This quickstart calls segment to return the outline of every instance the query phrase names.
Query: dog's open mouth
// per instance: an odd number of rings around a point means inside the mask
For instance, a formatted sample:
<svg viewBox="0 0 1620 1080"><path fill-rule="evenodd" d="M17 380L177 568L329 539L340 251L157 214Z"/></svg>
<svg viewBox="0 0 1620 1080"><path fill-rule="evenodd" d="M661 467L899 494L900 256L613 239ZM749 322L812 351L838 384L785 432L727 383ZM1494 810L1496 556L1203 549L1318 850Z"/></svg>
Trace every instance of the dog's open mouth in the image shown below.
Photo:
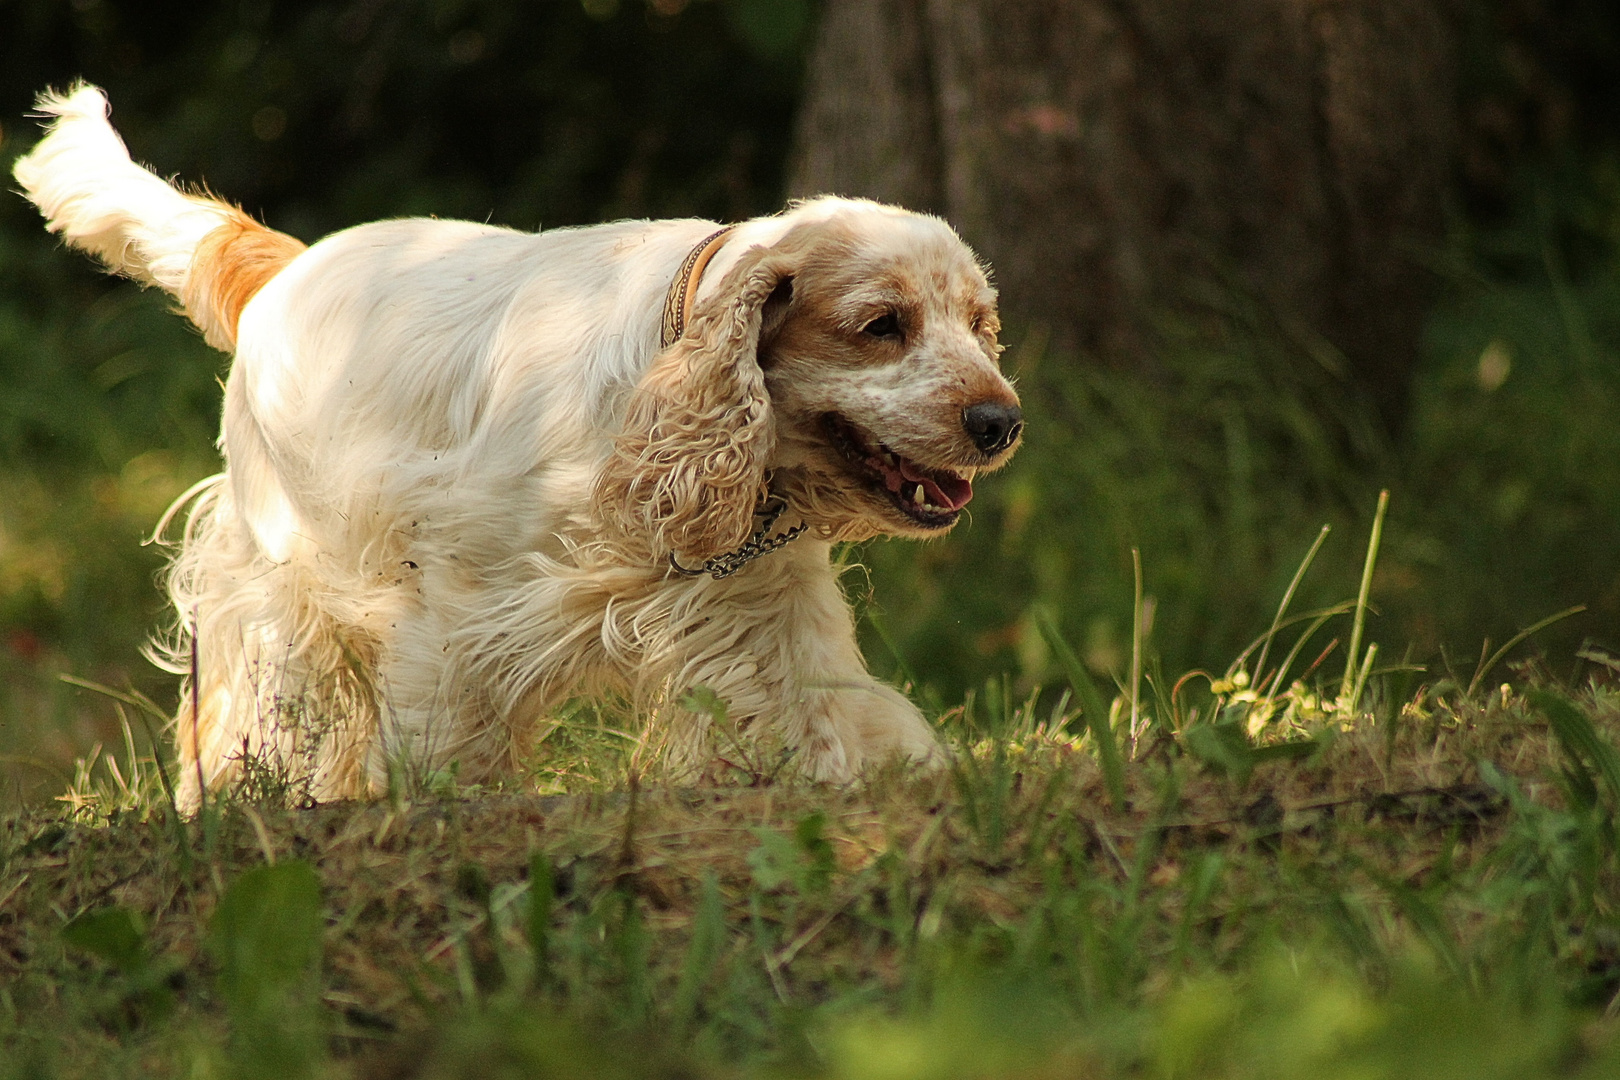
<svg viewBox="0 0 1620 1080"><path fill-rule="evenodd" d="M822 418L832 443L857 470L866 477L873 487L885 493L893 505L913 522L927 528L942 528L953 524L973 495L970 478L950 470L925 467L895 452L838 414L829 413Z"/></svg>

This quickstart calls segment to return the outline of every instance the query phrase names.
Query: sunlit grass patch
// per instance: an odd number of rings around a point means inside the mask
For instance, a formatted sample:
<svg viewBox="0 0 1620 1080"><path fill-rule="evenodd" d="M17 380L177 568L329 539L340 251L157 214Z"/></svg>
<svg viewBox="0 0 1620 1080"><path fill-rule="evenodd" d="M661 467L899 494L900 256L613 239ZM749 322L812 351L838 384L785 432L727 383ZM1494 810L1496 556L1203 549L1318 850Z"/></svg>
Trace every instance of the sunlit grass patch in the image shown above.
<svg viewBox="0 0 1620 1080"><path fill-rule="evenodd" d="M1268 755L1269 735L1202 749L1191 733L1216 727L1220 710L1172 726L1152 710L1132 754L1127 710L1114 706L1118 803L1084 715L985 694L951 721L961 740L953 767L931 777L891 772L848 790L793 784L713 789L607 788L553 796L422 791L412 798L302 810L225 798L184 822L160 796L129 809L116 786L69 814L36 812L6 822L0 878L0 961L10 968L0 1004L0 1045L71 1075L110 1075L138 1060L168 1070L360 1070L364 1075L447 1076L555 1061L558 1075L728 1075L780 1070L814 1076L1160 1075L1164 1076L1603 1075L1616 1051L1604 1011L1620 992L1620 866L1614 832L1620 697L1600 679L1579 689L1431 687L1313 732L1308 752ZM221 980L258 978L251 948L236 976L222 968L219 905L270 866L310 866L319 885L319 983L284 982L288 1010L314 1007L322 1042L274 1053L238 1036L254 1024ZM235 902L246 935L265 900ZM1380 700L1394 675L1371 675L1363 692ZM48 1001L60 1019L49 1034L33 1021ZM1228 691L1245 720L1255 701Z"/></svg>

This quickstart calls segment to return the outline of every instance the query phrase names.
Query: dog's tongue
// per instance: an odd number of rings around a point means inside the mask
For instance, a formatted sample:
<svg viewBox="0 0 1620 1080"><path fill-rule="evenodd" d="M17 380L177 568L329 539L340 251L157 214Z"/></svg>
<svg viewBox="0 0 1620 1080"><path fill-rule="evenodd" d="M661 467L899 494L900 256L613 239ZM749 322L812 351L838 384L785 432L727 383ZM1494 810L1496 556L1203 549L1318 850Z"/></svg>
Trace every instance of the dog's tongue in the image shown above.
<svg viewBox="0 0 1620 1080"><path fill-rule="evenodd" d="M925 498L928 503L954 511L962 508L972 499L972 483L965 478L943 473L930 475L919 470L903 457L899 461L899 472L905 481L922 484L925 492Z"/></svg>

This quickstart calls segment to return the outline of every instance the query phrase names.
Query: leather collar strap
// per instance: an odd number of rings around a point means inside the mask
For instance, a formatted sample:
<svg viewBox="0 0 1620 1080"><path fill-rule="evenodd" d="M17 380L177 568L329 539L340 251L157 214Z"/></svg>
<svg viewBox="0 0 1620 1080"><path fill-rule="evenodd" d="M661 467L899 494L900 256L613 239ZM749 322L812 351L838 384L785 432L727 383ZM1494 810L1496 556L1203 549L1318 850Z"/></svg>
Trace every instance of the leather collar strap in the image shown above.
<svg viewBox="0 0 1620 1080"><path fill-rule="evenodd" d="M729 238L736 226L726 226L712 234L691 250L684 260L667 293L663 313L660 349L666 349L676 342L684 333L695 302L697 290L706 266Z"/></svg>

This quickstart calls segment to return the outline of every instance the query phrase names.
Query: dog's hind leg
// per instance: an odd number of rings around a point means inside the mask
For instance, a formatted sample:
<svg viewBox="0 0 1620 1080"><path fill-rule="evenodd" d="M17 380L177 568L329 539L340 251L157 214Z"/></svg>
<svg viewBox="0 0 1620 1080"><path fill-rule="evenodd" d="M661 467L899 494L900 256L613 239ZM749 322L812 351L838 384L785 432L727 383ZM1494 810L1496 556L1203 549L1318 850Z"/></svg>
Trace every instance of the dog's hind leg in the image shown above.
<svg viewBox="0 0 1620 1080"><path fill-rule="evenodd" d="M167 582L177 621L169 635L153 643L152 659L184 679L175 723L179 756L178 794L185 809L196 809L204 792L248 788L250 794L323 799L358 797L369 793L360 761L375 729L376 697L367 675L376 647L366 634L342 626L311 603L314 590L300 565L268 560L238 513L229 484L218 482L202 491L193 507Z"/></svg>

